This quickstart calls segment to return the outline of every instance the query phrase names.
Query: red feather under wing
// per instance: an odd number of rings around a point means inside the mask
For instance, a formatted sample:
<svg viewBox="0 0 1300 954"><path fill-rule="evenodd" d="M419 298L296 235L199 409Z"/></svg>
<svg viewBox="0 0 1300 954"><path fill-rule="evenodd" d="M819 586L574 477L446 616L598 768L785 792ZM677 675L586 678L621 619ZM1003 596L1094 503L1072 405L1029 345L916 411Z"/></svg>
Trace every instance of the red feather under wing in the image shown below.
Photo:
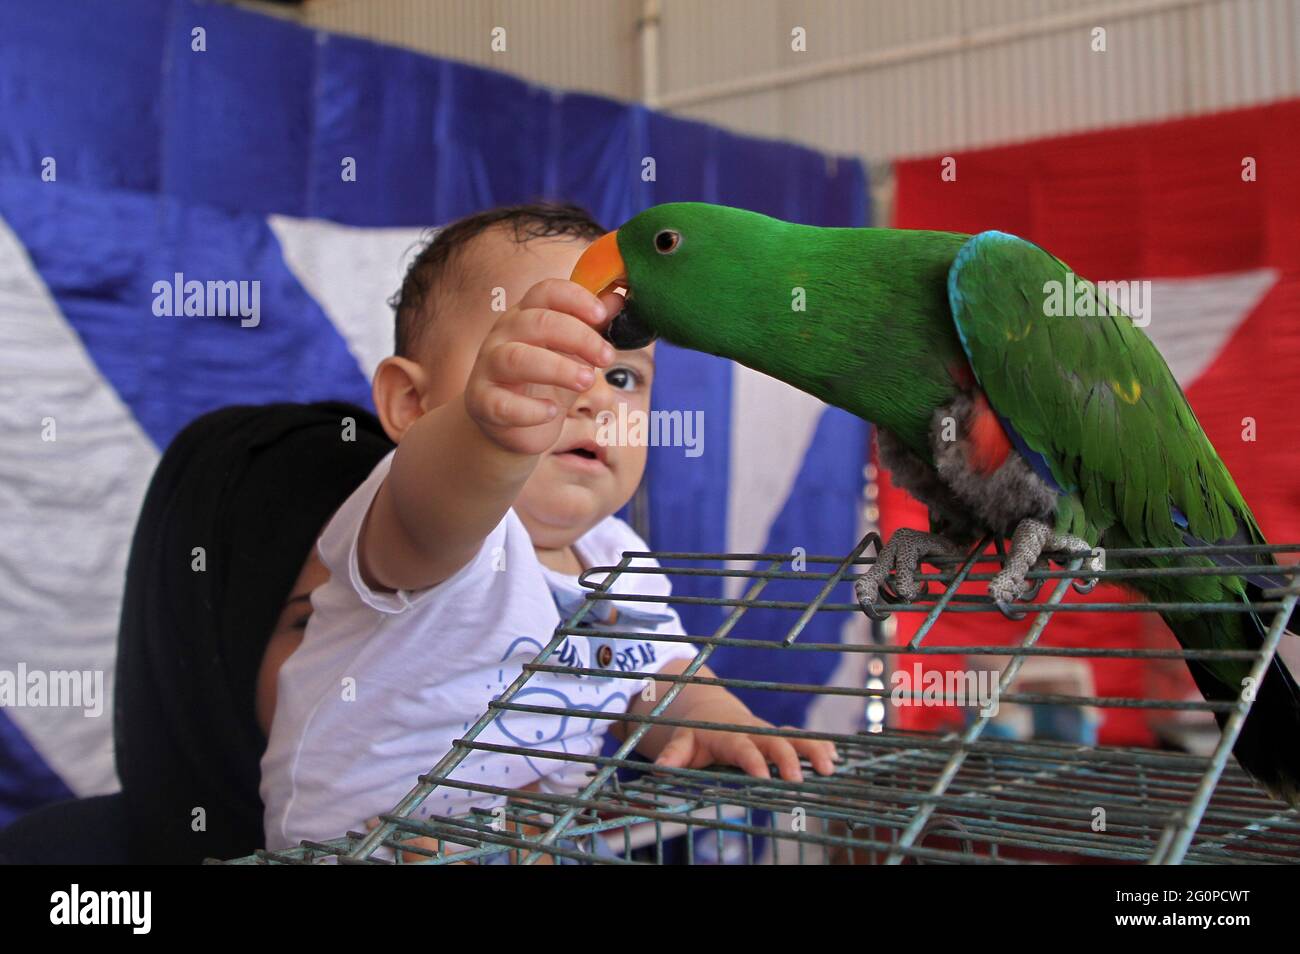
<svg viewBox="0 0 1300 954"><path fill-rule="evenodd" d="M985 476L991 475L1003 464L1012 450L1012 444L983 391L976 388L972 393L973 409L968 421L965 448L967 463L973 471Z"/></svg>

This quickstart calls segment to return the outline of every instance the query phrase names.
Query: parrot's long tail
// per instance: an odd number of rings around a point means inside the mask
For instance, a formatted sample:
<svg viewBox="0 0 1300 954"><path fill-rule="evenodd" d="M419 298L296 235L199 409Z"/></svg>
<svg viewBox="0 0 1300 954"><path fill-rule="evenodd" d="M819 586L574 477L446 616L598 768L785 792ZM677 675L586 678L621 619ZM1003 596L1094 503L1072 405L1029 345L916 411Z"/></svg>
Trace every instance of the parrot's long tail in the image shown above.
<svg viewBox="0 0 1300 954"><path fill-rule="evenodd" d="M1282 660L1275 657L1270 664L1232 751L1240 765L1270 794L1294 807L1300 807L1300 688ZM1189 669L1205 698L1233 701L1217 678L1197 662L1189 662ZM1215 715L1221 728L1226 725L1230 714L1220 712Z"/></svg>
<svg viewBox="0 0 1300 954"><path fill-rule="evenodd" d="M1294 807L1300 807L1300 688L1283 659L1275 654L1255 692L1254 700L1232 751L1242 767L1270 794ZM1272 619L1249 613L1169 615L1163 617L1182 645L1189 648L1259 648ZM1187 665L1202 695L1209 701L1239 701L1245 687L1245 676L1252 663L1228 663L1191 660ZM1251 602L1265 601L1253 580L1246 587ZM1231 713L1215 713L1221 729L1226 725ZM1300 614L1287 622L1296 623Z"/></svg>

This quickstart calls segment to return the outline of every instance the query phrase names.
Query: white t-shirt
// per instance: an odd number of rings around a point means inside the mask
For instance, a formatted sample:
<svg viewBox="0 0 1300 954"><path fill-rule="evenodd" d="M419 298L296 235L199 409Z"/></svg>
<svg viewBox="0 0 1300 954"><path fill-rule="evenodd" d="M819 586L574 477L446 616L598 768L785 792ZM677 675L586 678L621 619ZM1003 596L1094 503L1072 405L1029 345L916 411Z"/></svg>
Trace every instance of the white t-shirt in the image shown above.
<svg viewBox="0 0 1300 954"><path fill-rule="evenodd" d="M280 669L272 729L260 767L266 843L271 850L364 829L364 820L391 809L429 771L543 648L562 621L557 604L576 609L586 591L575 580L539 564L524 524L510 509L469 564L439 585L419 591L375 592L361 579L357 550L360 526L392 462L390 453L338 510L317 544L331 577L312 594L313 611L301 644ZM506 711L480 734L479 741L581 755L598 754L610 720ZM449 777L517 790L536 781L544 791L572 791L581 786L590 767L566 761L473 751ZM646 681L535 672L515 698L518 703L594 711L624 711ZM568 637L548 661L558 665L657 672L667 661L696 654L688 643L602 639L598 627L591 637ZM649 549L627 524L611 515L578 540L574 547L588 566L617 566L624 550ZM617 629L684 635L678 615L665 603L612 600L598 603L595 610L618 610ZM463 814L472 807L490 809L502 799L441 785L419 808L414 817ZM624 573L614 585L615 593L667 596L671 588L663 574ZM642 557L631 565L652 567L656 562Z"/></svg>

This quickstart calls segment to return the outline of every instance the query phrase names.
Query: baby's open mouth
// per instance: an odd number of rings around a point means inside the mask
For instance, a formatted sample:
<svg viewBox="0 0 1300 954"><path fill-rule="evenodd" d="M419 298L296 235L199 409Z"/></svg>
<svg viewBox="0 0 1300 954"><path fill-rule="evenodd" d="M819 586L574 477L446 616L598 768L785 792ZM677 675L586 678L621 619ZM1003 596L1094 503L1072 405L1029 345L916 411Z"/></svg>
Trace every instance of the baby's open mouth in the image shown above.
<svg viewBox="0 0 1300 954"><path fill-rule="evenodd" d="M556 452L555 456L571 459L603 464L607 464L606 455L603 448L593 440L582 440L564 450Z"/></svg>

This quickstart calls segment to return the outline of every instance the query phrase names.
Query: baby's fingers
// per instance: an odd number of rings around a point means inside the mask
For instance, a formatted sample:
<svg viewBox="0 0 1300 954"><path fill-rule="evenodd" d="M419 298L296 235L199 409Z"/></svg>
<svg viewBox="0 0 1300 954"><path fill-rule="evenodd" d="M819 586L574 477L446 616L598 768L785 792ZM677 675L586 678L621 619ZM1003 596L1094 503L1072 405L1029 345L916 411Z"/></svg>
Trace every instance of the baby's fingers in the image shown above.
<svg viewBox="0 0 1300 954"><path fill-rule="evenodd" d="M494 382L506 385L548 385L567 389L580 393L589 389L595 380L595 370L591 367L551 350L518 341L510 341L493 350L489 362L489 375Z"/></svg>
<svg viewBox="0 0 1300 954"><path fill-rule="evenodd" d="M520 394L499 386L490 386L485 388L475 397L476 415L481 422L499 428L526 428L543 424L554 419L559 412L559 407L555 402Z"/></svg>
<svg viewBox="0 0 1300 954"><path fill-rule="evenodd" d="M586 361L592 366L605 367L614 361L614 350L595 329L567 313L544 309L521 310L517 323L510 330L511 336L519 341L555 352L567 354Z"/></svg>
<svg viewBox="0 0 1300 954"><path fill-rule="evenodd" d="M682 729L675 733L661 751L655 761L656 765L667 767L689 767L695 756L695 734L693 729Z"/></svg>
<svg viewBox="0 0 1300 954"><path fill-rule="evenodd" d="M546 279L532 286L519 302L519 309L546 309L572 315L593 328L601 326L609 315L606 305L594 294L576 283L561 279Z"/></svg>
<svg viewBox="0 0 1300 954"><path fill-rule="evenodd" d="M834 744L827 740L799 739L792 739L791 741L796 751L810 762L815 771L821 775L830 775L834 773L834 763L838 757Z"/></svg>
<svg viewBox="0 0 1300 954"><path fill-rule="evenodd" d="M779 776L786 781L803 782L803 774L798 754L791 740L779 737L763 736L758 738L757 744L768 760L777 766Z"/></svg>
<svg viewBox="0 0 1300 954"><path fill-rule="evenodd" d="M718 734L723 737L713 745L713 754L716 761L736 766L751 776L766 779L771 777L768 765L768 760L755 742L754 738L748 735L727 732Z"/></svg>

